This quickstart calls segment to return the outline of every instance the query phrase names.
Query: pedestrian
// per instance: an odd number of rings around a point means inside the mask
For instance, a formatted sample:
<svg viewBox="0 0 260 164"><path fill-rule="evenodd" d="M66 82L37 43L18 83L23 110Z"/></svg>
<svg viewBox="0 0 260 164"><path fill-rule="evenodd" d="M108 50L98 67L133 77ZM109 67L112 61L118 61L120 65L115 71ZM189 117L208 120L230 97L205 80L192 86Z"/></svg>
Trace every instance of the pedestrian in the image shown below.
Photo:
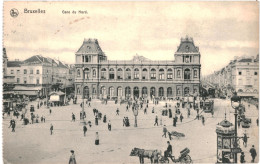
<svg viewBox="0 0 260 164"><path fill-rule="evenodd" d="M43 116L43 121L45 124L45 116Z"/></svg>
<svg viewBox="0 0 260 164"><path fill-rule="evenodd" d="M147 114L147 108L144 109L144 114Z"/></svg>
<svg viewBox="0 0 260 164"><path fill-rule="evenodd" d="M253 163L257 154L255 149L253 144L252 147L249 152L251 153L252 161L251 162Z"/></svg>
<svg viewBox="0 0 260 164"><path fill-rule="evenodd" d="M154 126L157 124L158 127L158 116L156 114Z"/></svg>
<svg viewBox="0 0 260 164"><path fill-rule="evenodd" d="M205 120L204 116L200 116L202 117L202 124L205 125Z"/></svg>
<svg viewBox="0 0 260 164"><path fill-rule="evenodd" d="M83 127L84 136L86 136L87 128L85 124Z"/></svg>
<svg viewBox="0 0 260 164"><path fill-rule="evenodd" d="M50 133L52 136L53 132L53 125L51 123L50 128Z"/></svg>
<svg viewBox="0 0 260 164"><path fill-rule="evenodd" d="M169 139L172 140L172 136L171 138L172 135L169 131L168 133Z"/></svg>
<svg viewBox="0 0 260 164"><path fill-rule="evenodd" d="M14 120L13 119L12 126L12 132L15 132L15 128L16 124Z"/></svg>
<svg viewBox="0 0 260 164"><path fill-rule="evenodd" d="M127 104L126 109L126 111L129 111L129 106Z"/></svg>
<svg viewBox="0 0 260 164"><path fill-rule="evenodd" d="M99 126L98 125L98 115L96 115L95 118L95 125Z"/></svg>
<svg viewBox="0 0 260 164"><path fill-rule="evenodd" d="M153 106L152 113L154 113L154 108Z"/></svg>
<svg viewBox="0 0 260 164"><path fill-rule="evenodd" d="M182 123L183 117L182 112L180 116L180 120Z"/></svg>
<svg viewBox="0 0 260 164"><path fill-rule="evenodd" d="M11 127L13 123L13 119L11 119L10 122L10 124L8 128L10 128Z"/></svg>
<svg viewBox="0 0 260 164"><path fill-rule="evenodd" d="M95 145L99 145L99 135L97 131L96 134Z"/></svg>
<svg viewBox="0 0 260 164"><path fill-rule="evenodd" d="M89 107L91 107L91 103L89 101L88 106Z"/></svg>
<svg viewBox="0 0 260 164"><path fill-rule="evenodd" d="M49 111L50 115L52 112L52 110L50 108Z"/></svg>
<svg viewBox="0 0 260 164"><path fill-rule="evenodd" d="M246 148L247 146L247 138L248 138L246 134L244 134L243 140L243 144Z"/></svg>
<svg viewBox="0 0 260 164"><path fill-rule="evenodd" d="M109 119L108 126L108 130L111 131L111 123Z"/></svg>
<svg viewBox="0 0 260 164"><path fill-rule="evenodd" d="M75 160L74 150L71 150L71 155L69 160L69 164L76 164L76 158Z"/></svg>
<svg viewBox="0 0 260 164"><path fill-rule="evenodd" d="M173 126L176 127L176 123L177 123L176 117L173 117Z"/></svg>
<svg viewBox="0 0 260 164"><path fill-rule="evenodd" d="M116 115L119 115L119 108L117 108L116 113Z"/></svg>
<svg viewBox="0 0 260 164"><path fill-rule="evenodd" d="M245 157L244 152L241 152L240 159L240 163L245 163Z"/></svg>
<svg viewBox="0 0 260 164"><path fill-rule="evenodd" d="M214 116L214 110L212 108L211 112L213 118Z"/></svg>
<svg viewBox="0 0 260 164"><path fill-rule="evenodd" d="M167 129L165 125L164 125L163 129L163 133L162 138L164 135L166 139L166 137Z"/></svg>
<svg viewBox="0 0 260 164"><path fill-rule="evenodd" d="M106 120L106 115L104 115L103 119L103 123L104 123L108 122Z"/></svg>

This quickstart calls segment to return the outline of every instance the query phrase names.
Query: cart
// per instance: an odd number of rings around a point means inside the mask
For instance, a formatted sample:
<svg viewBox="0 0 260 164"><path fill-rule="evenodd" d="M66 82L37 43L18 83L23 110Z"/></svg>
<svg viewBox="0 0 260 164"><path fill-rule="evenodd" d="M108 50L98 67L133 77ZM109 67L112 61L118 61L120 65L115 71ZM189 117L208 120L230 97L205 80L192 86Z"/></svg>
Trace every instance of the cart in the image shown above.
<svg viewBox="0 0 260 164"><path fill-rule="evenodd" d="M189 155L190 150L187 148L183 149L180 153L180 157L179 155L178 159L175 159L175 157L171 155L170 155L167 157L162 156L159 158L159 162L162 163L169 163L169 161L168 157L173 161L171 162L178 163L176 162L191 164L189 163L193 163L191 157Z"/></svg>

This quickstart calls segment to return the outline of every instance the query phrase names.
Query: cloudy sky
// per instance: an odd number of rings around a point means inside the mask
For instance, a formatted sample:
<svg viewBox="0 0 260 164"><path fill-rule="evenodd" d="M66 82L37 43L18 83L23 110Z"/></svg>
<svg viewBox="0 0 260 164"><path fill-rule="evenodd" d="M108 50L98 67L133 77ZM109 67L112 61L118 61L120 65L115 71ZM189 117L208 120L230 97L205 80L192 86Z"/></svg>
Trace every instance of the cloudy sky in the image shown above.
<svg viewBox="0 0 260 164"><path fill-rule="evenodd" d="M249 56L256 56L259 50L259 30L258 2L72 2L4 2L4 42L9 60L19 59L23 60L33 55L40 54L44 56L59 59L69 64L73 64L75 60L74 54L79 48L85 38L97 38L103 50L107 55L109 60L130 60L136 53L154 60L174 60L174 53L177 49L180 43L180 38L187 35L193 37L196 46L200 47L202 70L202 75L206 75L220 69L226 65L236 56L248 55ZM25 8L29 10L45 9L45 14L35 13L24 13ZM19 15L15 18L10 16L10 9L15 8L19 11ZM88 12L88 14L79 14L79 10ZM70 14L62 14L63 11L70 11ZM73 9L77 14L72 14Z"/></svg>

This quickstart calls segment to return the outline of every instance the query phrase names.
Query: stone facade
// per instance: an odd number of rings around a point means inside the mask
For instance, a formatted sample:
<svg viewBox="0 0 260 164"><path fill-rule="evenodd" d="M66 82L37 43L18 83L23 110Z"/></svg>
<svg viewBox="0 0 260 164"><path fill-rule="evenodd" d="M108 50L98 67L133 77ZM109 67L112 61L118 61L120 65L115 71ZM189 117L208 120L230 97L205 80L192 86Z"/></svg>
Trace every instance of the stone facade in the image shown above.
<svg viewBox="0 0 260 164"><path fill-rule="evenodd" d="M92 98L113 98L115 97L124 99L138 97L151 98L155 97L164 98L172 98L178 96L190 96L195 94L199 95L200 77L201 68L199 48L195 46L192 38L187 37L185 38L181 38L181 42L174 55L175 60L163 61L153 61L141 56L136 55L132 60L117 60L113 61L109 60L100 47L97 39L84 39L83 43L75 55L75 93L80 98L84 95L85 98L91 97Z"/></svg>
<svg viewBox="0 0 260 164"><path fill-rule="evenodd" d="M214 72L214 74L209 75L204 78L208 83L214 84L218 86L218 88L222 89L225 94L229 96L231 92L231 90L237 92L239 96L246 97L258 97L259 87L259 55L255 56L257 57L252 56L248 57L250 56L235 57L235 59L231 61L230 62L227 66L223 68L219 71Z"/></svg>

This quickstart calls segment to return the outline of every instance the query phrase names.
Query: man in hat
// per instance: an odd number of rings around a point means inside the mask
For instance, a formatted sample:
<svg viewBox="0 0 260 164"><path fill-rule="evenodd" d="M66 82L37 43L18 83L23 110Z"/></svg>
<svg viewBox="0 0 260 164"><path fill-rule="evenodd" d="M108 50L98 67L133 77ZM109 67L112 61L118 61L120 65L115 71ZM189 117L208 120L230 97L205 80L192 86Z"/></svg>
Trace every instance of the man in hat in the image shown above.
<svg viewBox="0 0 260 164"><path fill-rule="evenodd" d="M74 150L71 150L71 155L69 160L69 164L76 164L76 158L75 160Z"/></svg>
<svg viewBox="0 0 260 164"><path fill-rule="evenodd" d="M252 161L250 162L254 162L255 158L257 154L255 149L253 144L252 147L249 152L251 153Z"/></svg>
<svg viewBox="0 0 260 164"><path fill-rule="evenodd" d="M164 151L164 157L166 157L171 156L172 152L172 147L169 141L167 141L168 146L166 151Z"/></svg>
<svg viewBox="0 0 260 164"><path fill-rule="evenodd" d="M240 159L240 163L245 163L245 157L244 152L241 152Z"/></svg>

